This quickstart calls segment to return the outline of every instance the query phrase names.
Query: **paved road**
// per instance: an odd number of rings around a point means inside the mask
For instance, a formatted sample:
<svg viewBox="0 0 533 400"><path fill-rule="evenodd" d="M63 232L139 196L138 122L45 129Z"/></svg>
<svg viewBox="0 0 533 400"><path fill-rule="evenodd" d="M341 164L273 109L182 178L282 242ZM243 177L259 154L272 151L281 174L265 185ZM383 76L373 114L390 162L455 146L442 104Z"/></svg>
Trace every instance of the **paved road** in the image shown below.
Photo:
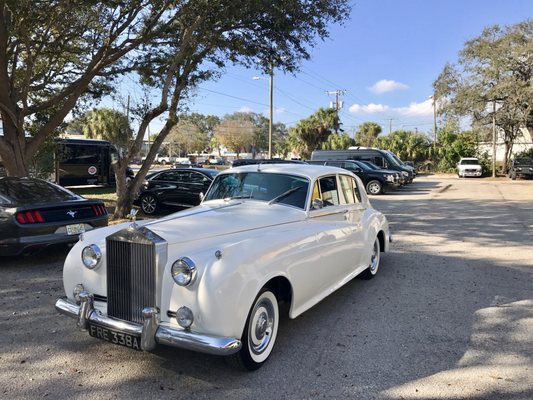
<svg viewBox="0 0 533 400"><path fill-rule="evenodd" d="M243 399L269 398L286 399L532 399L533 392L533 182L478 179L459 180L427 177L394 194L372 198L373 205L389 216L395 240L391 252L383 257L380 273L373 281L354 280L297 319L282 321L276 346L269 362L256 373L244 373L228 368L222 359L175 349L159 348L155 354L140 353L98 341L74 329L74 321L56 313L53 308L54 300L62 294L61 265L66 251L49 252L33 258L0 260L0 398L11 399L59 398L100 399L104 398Z"/></svg>

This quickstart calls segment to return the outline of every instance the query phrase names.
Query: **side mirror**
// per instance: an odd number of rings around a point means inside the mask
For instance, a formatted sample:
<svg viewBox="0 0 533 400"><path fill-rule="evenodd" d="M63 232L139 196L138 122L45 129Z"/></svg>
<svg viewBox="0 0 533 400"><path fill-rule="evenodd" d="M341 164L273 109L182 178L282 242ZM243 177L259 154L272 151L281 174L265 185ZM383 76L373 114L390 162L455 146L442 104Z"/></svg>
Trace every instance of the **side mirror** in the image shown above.
<svg viewBox="0 0 533 400"><path fill-rule="evenodd" d="M311 209L315 210L320 209L321 209L325 206L324 205L323 201L319 198L315 198L312 202Z"/></svg>

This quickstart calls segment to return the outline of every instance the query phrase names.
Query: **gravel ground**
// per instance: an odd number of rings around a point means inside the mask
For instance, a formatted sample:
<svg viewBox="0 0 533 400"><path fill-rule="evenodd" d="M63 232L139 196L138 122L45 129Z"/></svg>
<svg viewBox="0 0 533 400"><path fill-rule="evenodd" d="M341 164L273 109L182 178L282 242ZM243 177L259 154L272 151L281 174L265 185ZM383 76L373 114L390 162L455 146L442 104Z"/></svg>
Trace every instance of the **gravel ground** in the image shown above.
<svg viewBox="0 0 533 400"><path fill-rule="evenodd" d="M99 341L75 329L75 322L53 310L55 299L62 295L62 265L67 249L51 250L33 257L0 259L0 399L100 399L104 398L153 399L253 399L261 397L285 399L533 399L533 182L502 179L460 179L444 176L427 176L390 195L372 197L372 204L388 216L394 236L391 252L383 256L379 276L370 281L354 280L295 320L283 319L275 349L268 363L256 373L245 373L231 369L221 358L161 347L153 353L138 352Z"/></svg>

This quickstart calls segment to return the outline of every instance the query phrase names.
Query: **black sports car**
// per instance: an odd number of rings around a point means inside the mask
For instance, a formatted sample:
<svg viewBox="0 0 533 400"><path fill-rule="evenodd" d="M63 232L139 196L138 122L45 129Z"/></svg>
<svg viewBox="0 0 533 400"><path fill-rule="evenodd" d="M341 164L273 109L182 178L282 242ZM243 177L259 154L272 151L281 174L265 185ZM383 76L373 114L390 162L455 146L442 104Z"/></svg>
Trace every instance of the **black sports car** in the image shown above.
<svg viewBox="0 0 533 400"><path fill-rule="evenodd" d="M52 245L74 243L78 241L79 234L108 224L108 214L103 202L84 198L60 186L43 180L31 178L4 177L0 179L0 256L10 256L22 254L31 254Z"/></svg>
<svg viewBox="0 0 533 400"><path fill-rule="evenodd" d="M139 205L141 209L144 213L149 215L157 213L162 206L183 208L197 206L200 202L200 193L205 193L216 175L218 174L218 170L203 168L180 168L178 169L169 169L160 171L147 175L146 180L144 181L139 194L134 204Z"/></svg>

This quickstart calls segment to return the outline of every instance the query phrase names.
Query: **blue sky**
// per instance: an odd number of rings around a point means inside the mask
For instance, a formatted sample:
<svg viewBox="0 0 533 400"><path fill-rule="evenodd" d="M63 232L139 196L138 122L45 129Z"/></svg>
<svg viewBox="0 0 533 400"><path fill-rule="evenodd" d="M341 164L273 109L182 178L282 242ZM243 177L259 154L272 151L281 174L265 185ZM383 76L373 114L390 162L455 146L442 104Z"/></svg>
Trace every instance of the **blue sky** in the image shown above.
<svg viewBox="0 0 533 400"><path fill-rule="evenodd" d="M447 62L456 62L458 54L466 41L479 35L483 28L494 24L509 25L533 17L533 0L355 0L351 18L342 26L331 26L331 36L312 50L312 59L302 64L301 71L294 76L275 71L274 84L274 120L293 127L301 118L306 118L320 107L328 107L333 98L325 92L344 88L346 92L342 98L344 105L340 115L344 130L352 134L362 122L373 121L382 125L385 134L390 128L432 133L433 115L431 103L432 83ZM232 66L223 72L220 80L203 84L189 105L191 111L221 116L238 111L251 111L261 113L268 117L269 96L267 75L260 80L253 80L253 76L260 76L260 72ZM151 132L158 131L155 125Z"/></svg>

